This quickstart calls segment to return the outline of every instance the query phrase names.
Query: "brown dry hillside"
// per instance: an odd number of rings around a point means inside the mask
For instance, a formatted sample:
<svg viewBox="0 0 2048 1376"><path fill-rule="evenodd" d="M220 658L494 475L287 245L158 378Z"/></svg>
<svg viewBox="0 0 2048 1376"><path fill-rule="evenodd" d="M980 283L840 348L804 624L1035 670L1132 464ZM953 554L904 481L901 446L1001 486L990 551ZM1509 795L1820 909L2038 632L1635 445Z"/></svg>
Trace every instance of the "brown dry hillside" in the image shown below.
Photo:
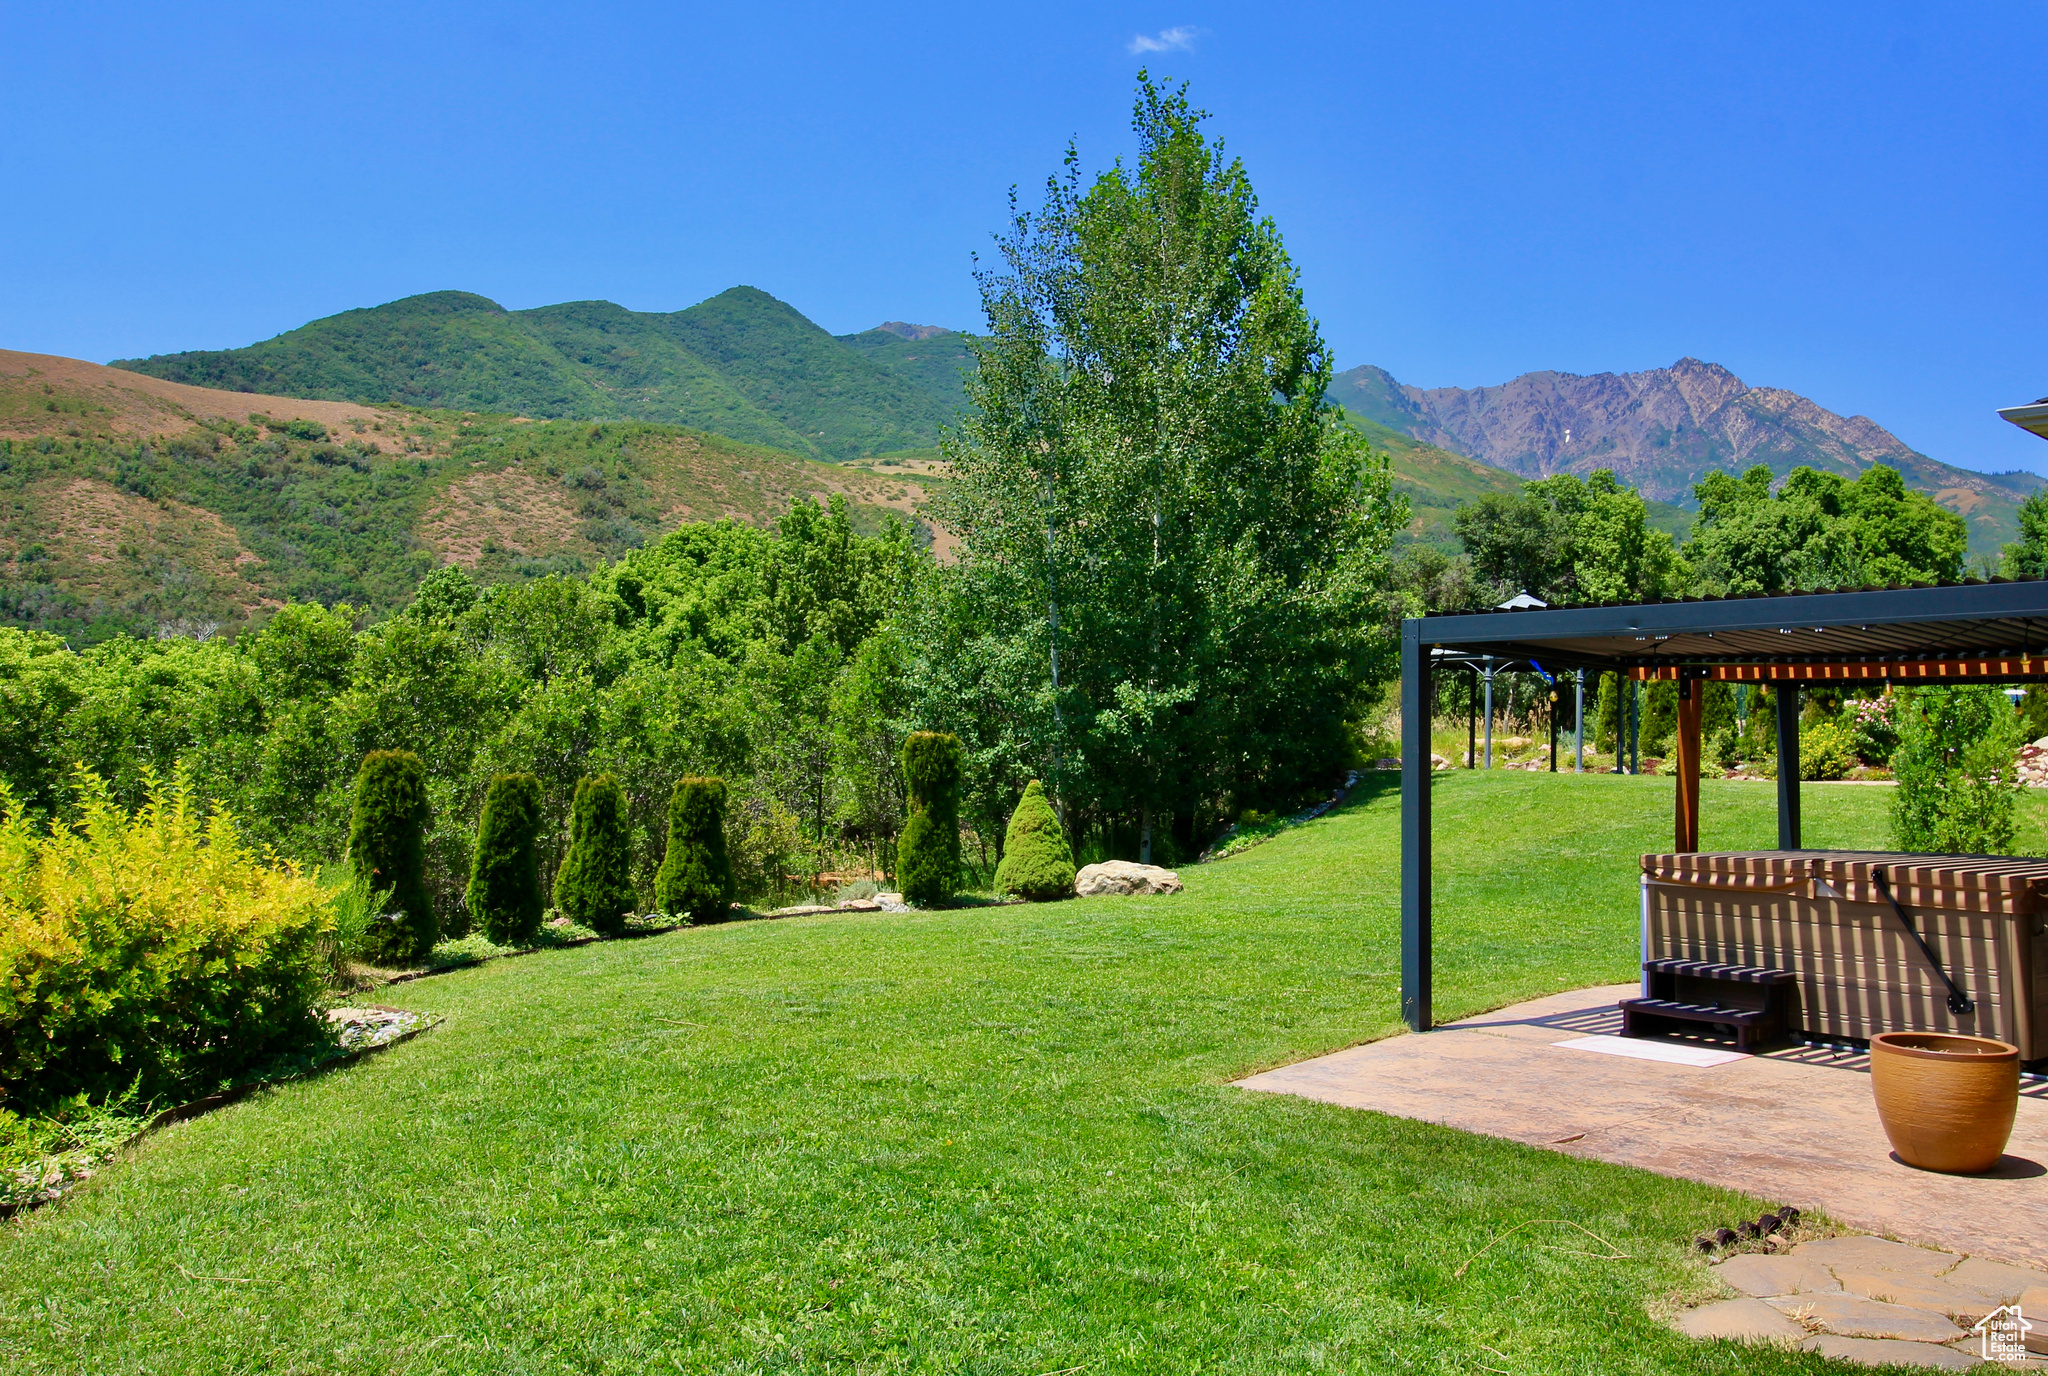
<svg viewBox="0 0 2048 1376"><path fill-rule="evenodd" d="M245 423L254 415L315 421L334 431L355 423L399 419L395 412L348 402L307 400L225 391L183 384L66 357L0 350L0 436L19 439L60 434L95 434L108 438L143 438L180 433L205 420Z"/></svg>
<svg viewBox="0 0 2048 1376"><path fill-rule="evenodd" d="M864 529L894 517L916 522L944 554L948 541L919 518L931 481L922 475L862 471L662 424L535 420L276 397L191 386L60 357L0 351L0 621L90 639L118 632L160 634L234 625L289 600L346 601L375 615L404 605L420 578L438 564L461 563L492 579L521 579L589 567L690 521L730 518L766 526L797 500L844 496Z"/></svg>

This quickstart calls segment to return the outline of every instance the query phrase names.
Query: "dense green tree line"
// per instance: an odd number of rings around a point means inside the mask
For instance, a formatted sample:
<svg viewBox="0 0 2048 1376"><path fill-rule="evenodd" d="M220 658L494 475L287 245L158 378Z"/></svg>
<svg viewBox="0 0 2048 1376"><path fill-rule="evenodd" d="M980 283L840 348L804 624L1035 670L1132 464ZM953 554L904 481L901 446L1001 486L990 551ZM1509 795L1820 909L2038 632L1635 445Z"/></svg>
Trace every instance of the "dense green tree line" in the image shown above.
<svg viewBox="0 0 2048 1376"><path fill-rule="evenodd" d="M1584 479L1565 473L1529 483L1514 497L1490 494L1459 509L1455 519L1463 557L1419 547L1405 551L1395 577L1408 615L1492 605L1524 591L1555 605L1693 595L1742 595L1960 579L1968 534L1961 518L1907 487L1898 471L1877 464L1854 480L1799 467L1778 483L1761 464L1740 475L1710 472L1694 489L1700 507L1683 546L1648 526L1645 501L1604 469ZM2007 550L2008 573L2028 571L2024 542ZM2048 523L2048 499L2037 514Z"/></svg>
<svg viewBox="0 0 2048 1376"><path fill-rule="evenodd" d="M901 526L871 538L853 533L846 508L798 501L772 532L730 522L690 526L587 577L560 575L488 587L452 566L429 575L403 613L363 627L349 605L287 604L258 629L229 640L115 638L78 652L46 633L0 629L0 776L29 809L49 815L69 805L71 767L84 762L129 806L142 800L149 777L185 770L201 797L238 815L256 840L308 861L340 858L357 770L368 753L408 749L427 764L427 880L444 928L459 929L483 794L496 774L530 773L539 784L541 873L555 875L567 844L567 820L579 780L608 771L624 785L640 901L650 903L675 781L699 773L734 778L735 851L744 881L760 889L838 852L887 840L902 814L892 755L903 728L883 714L901 700L890 658L863 650L900 606L925 560Z"/></svg>

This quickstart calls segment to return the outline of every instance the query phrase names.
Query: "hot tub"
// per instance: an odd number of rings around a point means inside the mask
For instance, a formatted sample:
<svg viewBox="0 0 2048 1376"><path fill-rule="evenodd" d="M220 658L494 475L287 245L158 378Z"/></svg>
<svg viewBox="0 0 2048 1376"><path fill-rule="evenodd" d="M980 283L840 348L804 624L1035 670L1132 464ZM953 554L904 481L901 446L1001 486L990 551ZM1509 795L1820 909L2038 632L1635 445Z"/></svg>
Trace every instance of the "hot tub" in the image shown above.
<svg viewBox="0 0 2048 1376"><path fill-rule="evenodd" d="M1794 976L1788 1027L1797 1034L1818 1038L1864 1040L1886 1031L1952 1032L1994 1038L2019 1046L2023 1061L2048 1057L2048 860L1834 851L1754 851L1643 856L1643 960L1684 960L1789 972Z"/></svg>

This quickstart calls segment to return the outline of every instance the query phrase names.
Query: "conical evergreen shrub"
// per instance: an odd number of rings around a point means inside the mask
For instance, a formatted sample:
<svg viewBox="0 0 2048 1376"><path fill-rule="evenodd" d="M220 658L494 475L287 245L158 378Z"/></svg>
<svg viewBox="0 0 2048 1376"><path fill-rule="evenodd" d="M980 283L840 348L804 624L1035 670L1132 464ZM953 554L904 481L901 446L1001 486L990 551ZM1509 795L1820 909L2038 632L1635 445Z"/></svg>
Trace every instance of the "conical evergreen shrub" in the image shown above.
<svg viewBox="0 0 2048 1376"><path fill-rule="evenodd" d="M715 778L685 778L678 781L669 804L669 827L666 854L656 877L656 901L661 911L697 922L720 920L727 915L732 897L732 870L727 851L724 825L727 790L723 780Z"/></svg>
<svg viewBox="0 0 2048 1376"><path fill-rule="evenodd" d="M904 899L920 907L946 903L956 888L960 861L958 814L964 755L958 737L950 733L916 732L906 738L901 756L909 798L908 817L897 843L897 878Z"/></svg>
<svg viewBox="0 0 2048 1376"><path fill-rule="evenodd" d="M365 756L357 777L347 852L358 873L367 873L371 892L391 890L388 911L369 924L360 954L379 965L406 965L424 958L438 939L438 928L424 876L424 837L431 815L424 764L412 751L373 751Z"/></svg>
<svg viewBox="0 0 2048 1376"><path fill-rule="evenodd" d="M487 791L478 830L471 878L465 896L472 919L496 945L528 946L538 934L543 908L536 844L542 816L541 784L532 774L517 773L496 775Z"/></svg>
<svg viewBox="0 0 2048 1376"><path fill-rule="evenodd" d="M1016 894L1034 902L1073 896L1076 870L1068 839L1038 780L1028 784L1008 824L1003 857L995 874L997 890Z"/></svg>
<svg viewBox="0 0 2048 1376"><path fill-rule="evenodd" d="M617 780L608 774L585 778L578 783L572 803L569 850L552 886L554 903L566 916L604 935L621 934L636 897L630 883L631 853L626 796Z"/></svg>

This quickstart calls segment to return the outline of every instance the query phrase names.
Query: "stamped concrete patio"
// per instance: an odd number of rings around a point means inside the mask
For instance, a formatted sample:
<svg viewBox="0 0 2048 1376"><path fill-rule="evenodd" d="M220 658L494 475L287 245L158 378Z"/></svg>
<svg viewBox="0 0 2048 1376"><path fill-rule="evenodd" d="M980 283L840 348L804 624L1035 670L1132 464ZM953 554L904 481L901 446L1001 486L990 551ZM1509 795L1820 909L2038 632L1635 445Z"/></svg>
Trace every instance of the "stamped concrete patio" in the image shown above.
<svg viewBox="0 0 2048 1376"><path fill-rule="evenodd" d="M1818 1210L1846 1226L1975 1257L2048 1267L2048 1083L2024 1081L2015 1129L1999 1171L1978 1178L1921 1173L1893 1159L1872 1102L1866 1053L1801 1047L1746 1057L1707 1042L1668 1043L1622 1040L1615 1003L1636 985L1592 988L1525 1003L1416 1035L1402 1035L1249 1077L1238 1085L1386 1113L1745 1191L1775 1204ZM1696 1063L1637 1058L1644 1053L1682 1056Z"/></svg>

